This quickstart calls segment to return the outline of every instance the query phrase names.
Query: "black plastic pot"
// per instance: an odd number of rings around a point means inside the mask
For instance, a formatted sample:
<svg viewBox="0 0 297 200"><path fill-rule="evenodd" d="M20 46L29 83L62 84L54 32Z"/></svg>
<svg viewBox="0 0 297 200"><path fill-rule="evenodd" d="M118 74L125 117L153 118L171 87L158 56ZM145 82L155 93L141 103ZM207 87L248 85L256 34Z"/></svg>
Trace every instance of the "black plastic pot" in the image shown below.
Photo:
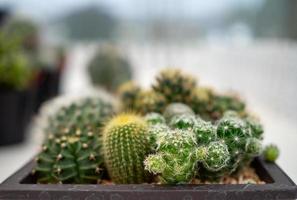
<svg viewBox="0 0 297 200"><path fill-rule="evenodd" d="M36 101L35 102L34 111L37 112L42 103L58 95L59 90L60 78L60 71L58 70L51 70L43 69L40 73L38 80L37 87Z"/></svg>
<svg viewBox="0 0 297 200"><path fill-rule="evenodd" d="M221 185L217 184L211 185L180 185L176 186L144 184L133 185L135 184L127 185L79 185L67 184L63 185L57 184L35 184L36 178L30 174L34 166L34 161L30 162L0 185L0 199L55 199L74 200L78 199L93 200L181 200L238 200L274 200L278 199L288 200L297 198L297 188L293 181L275 164L271 164L265 163L261 158L256 158L252 164L258 174L267 184L259 185L250 184L234 185Z"/></svg>
<svg viewBox="0 0 297 200"><path fill-rule="evenodd" d="M33 108L34 94L33 90L26 90L22 91L12 90L8 90L0 89L0 145L6 145L15 144L23 141L24 139L27 126L29 123L33 113Z"/></svg>

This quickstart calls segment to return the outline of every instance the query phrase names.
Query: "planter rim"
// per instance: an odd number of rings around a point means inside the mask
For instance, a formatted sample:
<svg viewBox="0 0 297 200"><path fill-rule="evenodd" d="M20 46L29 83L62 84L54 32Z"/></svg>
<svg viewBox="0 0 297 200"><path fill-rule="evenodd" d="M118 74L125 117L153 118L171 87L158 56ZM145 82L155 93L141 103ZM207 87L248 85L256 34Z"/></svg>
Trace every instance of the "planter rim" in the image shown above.
<svg viewBox="0 0 297 200"><path fill-rule="evenodd" d="M111 185L89 184L43 184L21 183L30 173L36 163L32 160L13 175L4 181L0 186L0 199L7 197L13 199L20 196L16 195L23 195L24 199L44 198L43 194L51 197L60 197L67 196L73 199L83 199L92 195L105 197L102 199L113 199L112 195L118 195L119 198L115 197L114 199L125 199L129 200L140 199L168 199L173 200L177 199L190 200L197 198L207 200L218 199L222 200L227 199L265 199L293 199L297 198L297 187L293 181L274 163L267 163L261 158L256 158L255 161L257 165L262 166L264 171L268 172L274 182L261 185L253 184L201 184L193 185L189 184L185 185L167 185L145 184L123 184ZM8 194L13 194L13 196L9 196Z"/></svg>

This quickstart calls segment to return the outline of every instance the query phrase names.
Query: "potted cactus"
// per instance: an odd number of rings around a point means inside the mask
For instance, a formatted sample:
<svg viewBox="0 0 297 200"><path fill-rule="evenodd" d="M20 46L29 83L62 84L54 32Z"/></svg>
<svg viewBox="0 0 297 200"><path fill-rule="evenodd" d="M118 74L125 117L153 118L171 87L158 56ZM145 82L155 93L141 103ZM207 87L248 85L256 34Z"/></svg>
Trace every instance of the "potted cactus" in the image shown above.
<svg viewBox="0 0 297 200"><path fill-rule="evenodd" d="M207 95L199 90L194 78L185 75L179 71L165 71L160 74L151 90L144 91L132 82L123 85L119 90L120 108L113 101L100 95L82 97L68 101L62 100L63 104L54 109L48 108L52 112L43 118L44 124L42 131L45 137L41 150L34 159L14 175L6 180L0 187L0 198L9 199L21 198L26 199L49 199L53 198L86 199L185 199L295 199L297 195L297 187L274 162L279 155L279 149L274 145L267 146L264 150L262 144L264 130L259 120L248 113L242 101L236 96L222 95L206 90ZM204 110L198 102L210 107Z"/></svg>
<svg viewBox="0 0 297 200"><path fill-rule="evenodd" d="M58 95L59 85L61 72L64 66L65 62L65 54L64 49L60 47L58 48L43 47L40 43L39 32L39 28L38 24L29 19L25 19L14 16L9 17L3 27L3 32L13 40L19 41L20 45L27 57L30 63L30 67L34 70L35 76L33 81L34 86L32 88L35 94L34 105L34 111L38 111L39 108L42 103L47 100Z"/></svg>
<svg viewBox="0 0 297 200"><path fill-rule="evenodd" d="M21 50L18 41L8 38L2 31L0 34L0 103L0 109L1 113L6 113L1 115L0 130L0 145L12 144L15 143L20 142L24 139L25 125L29 122L32 111L32 104L33 94L31 90L29 89L30 83L32 77L32 73L28 65L28 60Z"/></svg>

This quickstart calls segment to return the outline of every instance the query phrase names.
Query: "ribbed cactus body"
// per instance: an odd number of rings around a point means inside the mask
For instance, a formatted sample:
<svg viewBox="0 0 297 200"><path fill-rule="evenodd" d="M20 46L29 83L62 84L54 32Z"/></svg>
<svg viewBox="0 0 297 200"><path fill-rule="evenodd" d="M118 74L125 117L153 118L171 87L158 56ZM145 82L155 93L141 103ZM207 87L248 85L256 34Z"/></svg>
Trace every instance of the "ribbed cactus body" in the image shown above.
<svg viewBox="0 0 297 200"><path fill-rule="evenodd" d="M104 130L103 145L103 149L106 166L109 174L112 180L116 183L124 184L137 183L142 183L148 181L148 173L144 170L144 166L143 162L145 158L151 150L148 133L148 128L144 120L140 117L136 115L132 114L120 114L112 119L106 126Z"/></svg>
<svg viewBox="0 0 297 200"><path fill-rule="evenodd" d="M103 163L103 155L101 155L102 150L101 135L101 130L103 121L112 114L113 109L111 104L100 98L95 96L80 99L62 107L54 114L50 116L45 132L47 133L42 147L42 151L37 155L37 162L35 170L38 178L38 182L45 183L95 183L100 180L104 166Z"/></svg>
<svg viewBox="0 0 297 200"><path fill-rule="evenodd" d="M92 134L88 134L86 130L85 132L82 130L76 129L82 131L82 135L72 136L55 136L51 135L44 143L42 147L42 150L36 158L36 165L35 169L38 179L37 181L40 183L75 183L79 184L86 183L94 183L99 182L102 176L103 167L103 158L100 154L101 143L97 137Z"/></svg>

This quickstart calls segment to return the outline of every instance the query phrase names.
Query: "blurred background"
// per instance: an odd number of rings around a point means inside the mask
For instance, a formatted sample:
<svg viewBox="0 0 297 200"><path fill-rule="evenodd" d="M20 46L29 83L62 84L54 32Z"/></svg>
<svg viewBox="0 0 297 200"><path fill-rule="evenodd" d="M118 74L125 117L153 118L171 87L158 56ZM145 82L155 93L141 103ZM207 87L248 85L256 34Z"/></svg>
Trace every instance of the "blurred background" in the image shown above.
<svg viewBox="0 0 297 200"><path fill-rule="evenodd" d="M99 85L112 93L121 81L132 78L144 87L149 87L156 73L163 67L178 67L199 77L199 85L209 85L222 91L236 91L245 99L250 109L259 115L265 127L265 143L276 143L282 152L278 163L296 183L297 181L297 161L294 153L297 143L297 13L297 0L223 0L219 1L171 0L55 0L48 1L30 0L0 0L0 161L0 183L38 152L42 136L32 128L41 104L47 100L61 94L70 94L77 95L85 93ZM107 71L101 71L95 67L99 64L107 66ZM123 67L118 71L112 71L115 62ZM120 77L114 78L115 72ZM99 74L106 74L102 78Z"/></svg>

